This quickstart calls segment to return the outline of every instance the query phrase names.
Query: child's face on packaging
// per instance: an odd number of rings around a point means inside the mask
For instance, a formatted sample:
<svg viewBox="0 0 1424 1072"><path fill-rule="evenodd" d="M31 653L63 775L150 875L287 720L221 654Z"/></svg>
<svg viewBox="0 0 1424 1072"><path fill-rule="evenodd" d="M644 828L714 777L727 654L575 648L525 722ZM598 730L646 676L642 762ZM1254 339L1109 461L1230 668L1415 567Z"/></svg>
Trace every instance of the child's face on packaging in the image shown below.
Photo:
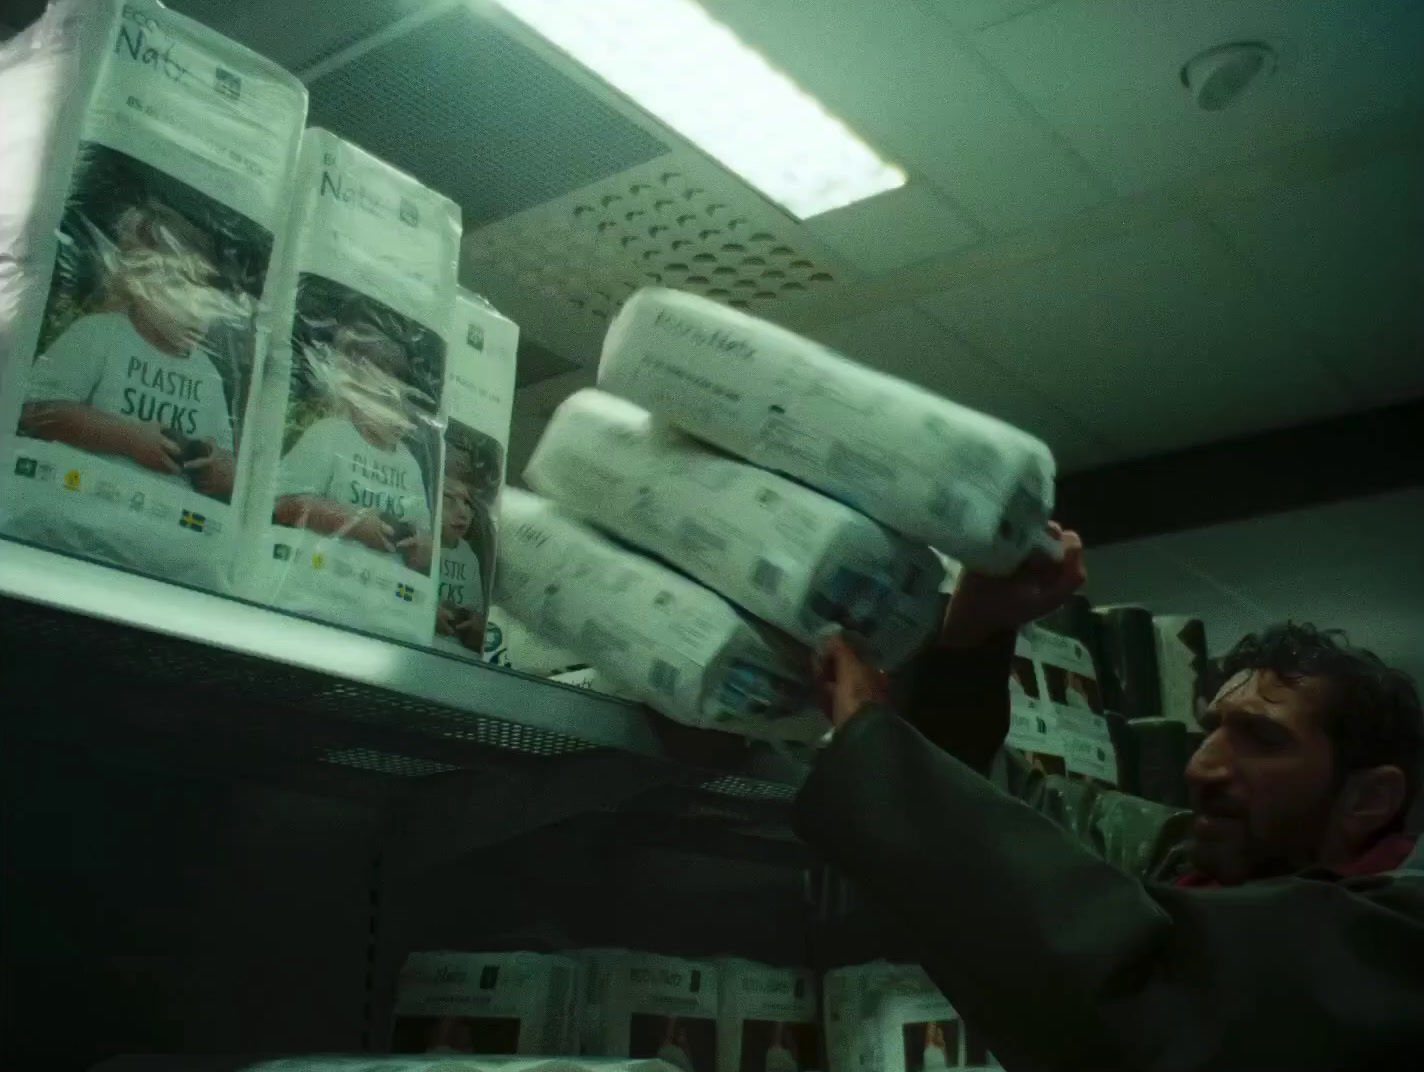
<svg viewBox="0 0 1424 1072"><path fill-rule="evenodd" d="M384 336L374 340L343 329L333 339L334 359L340 363L339 392L358 428L370 439L389 450L412 431L413 423L408 409L410 389L382 365L384 351L397 345Z"/></svg>
<svg viewBox="0 0 1424 1072"><path fill-rule="evenodd" d="M442 502L442 543L448 547L453 546L467 531L474 517L473 491L465 481L447 476L444 487Z"/></svg>
<svg viewBox="0 0 1424 1072"><path fill-rule="evenodd" d="M217 272L211 262L198 252L182 248L170 241L165 248L157 249L137 244L123 250L114 266L115 281L126 297L131 315L141 319L149 331L176 353L185 353L197 345L216 320L237 315L235 302L215 287Z"/></svg>

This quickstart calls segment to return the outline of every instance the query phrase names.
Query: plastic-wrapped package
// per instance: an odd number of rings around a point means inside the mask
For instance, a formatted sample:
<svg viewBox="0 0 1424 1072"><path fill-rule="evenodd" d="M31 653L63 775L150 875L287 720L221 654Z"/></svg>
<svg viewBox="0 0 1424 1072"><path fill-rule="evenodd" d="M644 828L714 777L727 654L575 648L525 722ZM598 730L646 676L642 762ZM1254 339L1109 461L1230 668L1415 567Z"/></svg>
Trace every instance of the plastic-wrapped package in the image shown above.
<svg viewBox="0 0 1424 1072"><path fill-rule="evenodd" d="M1045 528L1054 504L1054 461L1046 445L1018 429L844 358L786 330L695 295L651 287L632 296L609 327L602 353L598 384L724 450L804 482L904 534L931 544L982 573L1009 573L1036 547L1059 554Z"/></svg>
<svg viewBox="0 0 1424 1072"><path fill-rule="evenodd" d="M769 739L814 740L827 728L822 716L810 708L809 659L804 650L748 621L720 596L660 564L612 544L544 499L509 487L501 501L501 548L496 580L496 601L549 643L577 654L610 678L614 686L681 722Z"/></svg>
<svg viewBox="0 0 1424 1072"><path fill-rule="evenodd" d="M1144 607L1125 605L1097 608L1095 612L1103 623L1103 644L1106 663L1105 672L1112 680L1112 687L1104 698L1106 703L1129 719L1162 717L1162 692L1158 661L1158 639L1151 612Z"/></svg>
<svg viewBox="0 0 1424 1072"><path fill-rule="evenodd" d="M852 629L867 638L879 662L893 668L917 651L939 623L941 566L927 546L911 544L846 506L787 479L712 450L675 431L657 427L650 413L631 403L591 388L571 396L555 412L524 473L528 484L574 514L676 566L752 614L813 647L838 625Z"/></svg>
<svg viewBox="0 0 1424 1072"><path fill-rule="evenodd" d="M581 656L552 644L531 630L496 602L488 612L485 639L485 662L535 676L547 677L566 672L586 669L589 663Z"/></svg>
<svg viewBox="0 0 1424 1072"><path fill-rule="evenodd" d="M579 1049L581 988L578 962L568 957L527 952L495 953L420 952L409 954L399 977L392 1033L393 1053L453 1052L479 1054L573 1054Z"/></svg>
<svg viewBox="0 0 1424 1072"><path fill-rule="evenodd" d="M720 998L717 1072L795 1072L822 1067L816 981L810 969L775 967L741 959L729 958L716 960Z"/></svg>
<svg viewBox="0 0 1424 1072"><path fill-rule="evenodd" d="M1086 646L1079 640L1037 627L1027 629L1035 657L1042 670L1048 706L1054 714L1054 726L1066 773L1090 777L1111 785L1118 785L1119 771L1109 724L1106 719L1095 664Z"/></svg>
<svg viewBox="0 0 1424 1072"><path fill-rule="evenodd" d="M1205 628L1201 619L1182 615L1158 615L1153 618L1160 683L1162 715L1195 730L1198 724L1197 711L1198 682L1208 660Z"/></svg>
<svg viewBox="0 0 1424 1072"><path fill-rule="evenodd" d="M5 331L0 418L0 528L12 536L202 587L223 588L233 556L248 453L252 395L261 370L274 241L285 214L306 107L306 92L297 78L230 40L149 0L58 4L6 54L5 69L5 198L3 307L12 318ZM15 156L11 138L30 138L32 155Z"/></svg>
<svg viewBox="0 0 1424 1072"><path fill-rule="evenodd" d="M714 963L618 950L588 950L578 954L584 968L585 987L583 1052L612 1057L656 1058L683 1072L716 1072L721 1069L718 1056L719 975Z"/></svg>
<svg viewBox="0 0 1424 1072"><path fill-rule="evenodd" d="M445 387L446 423L439 551L440 565L439 601L436 612L434 646L480 662L484 657L485 628L491 597L497 542L497 503L503 484L516 378L517 326L478 296L462 289L457 296L450 333Z"/></svg>
<svg viewBox="0 0 1424 1072"><path fill-rule="evenodd" d="M1057 708L1046 699L1041 681L1042 671L1038 663L1030 630L1020 630L1016 637L1009 683L1010 709L1010 727L1005 743L1028 754L1031 759L1038 757L1062 757L1063 747L1058 731Z"/></svg>
<svg viewBox="0 0 1424 1072"><path fill-rule="evenodd" d="M928 1072L963 1065L964 1033L962 1020L920 966L894 965L882 961L832 970L825 977L826 1037L830 1072Z"/></svg>
<svg viewBox="0 0 1424 1072"><path fill-rule="evenodd" d="M433 545L440 526L446 336L455 299L460 220L458 206L401 172L322 129L309 129L304 135L291 213L274 260L276 325L252 433L255 443L238 588L245 597L346 626L429 646L434 626L439 564Z"/></svg>

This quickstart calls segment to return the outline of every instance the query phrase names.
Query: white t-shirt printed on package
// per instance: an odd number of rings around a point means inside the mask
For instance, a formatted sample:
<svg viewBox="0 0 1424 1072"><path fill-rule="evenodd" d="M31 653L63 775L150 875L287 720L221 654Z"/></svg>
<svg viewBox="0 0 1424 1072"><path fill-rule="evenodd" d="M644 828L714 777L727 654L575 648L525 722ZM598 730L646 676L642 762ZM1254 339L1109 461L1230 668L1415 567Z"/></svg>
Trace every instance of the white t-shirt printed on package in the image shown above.
<svg viewBox="0 0 1424 1072"><path fill-rule="evenodd" d="M140 335L126 316L116 313L100 313L76 319L36 361L26 395L29 402L70 402L88 405L107 414L161 425L188 439L211 440L221 451L234 452L234 440L231 417L221 375L206 354L196 348L185 356L173 356L157 349ZM183 476L168 476L173 483L184 483Z"/></svg>
<svg viewBox="0 0 1424 1072"><path fill-rule="evenodd" d="M479 614L485 613L484 583L479 557L467 539L461 538L453 548L440 547L441 561L440 600Z"/></svg>
<svg viewBox="0 0 1424 1072"><path fill-rule="evenodd" d="M312 495L335 501L354 510L372 510L427 530L431 525L431 515L419 464L404 442L387 451L369 444L348 419L334 416L319 419L306 430L282 460L277 485L277 496Z"/></svg>

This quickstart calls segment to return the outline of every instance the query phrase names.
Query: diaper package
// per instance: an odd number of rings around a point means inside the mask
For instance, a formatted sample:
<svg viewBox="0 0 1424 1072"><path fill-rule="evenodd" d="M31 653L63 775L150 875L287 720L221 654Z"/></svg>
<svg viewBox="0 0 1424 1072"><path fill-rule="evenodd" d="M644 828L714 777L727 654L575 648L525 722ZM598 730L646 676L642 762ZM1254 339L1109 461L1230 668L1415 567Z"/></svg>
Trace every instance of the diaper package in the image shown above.
<svg viewBox="0 0 1424 1072"><path fill-rule="evenodd" d="M941 602L938 590L944 572L927 546L909 543L855 511L804 486L715 451L671 429L656 427L652 417L637 405L596 390L584 390L567 399L554 414L524 474L529 485L596 526L667 561L761 619L813 647L839 625L866 636L880 664L893 668L919 649L937 625Z"/></svg>
<svg viewBox="0 0 1424 1072"><path fill-rule="evenodd" d="M655 1058L682 1072L718 1072L719 985L717 968L710 962L612 950L599 950L580 953L585 973L584 1052L600 1056Z"/></svg>
<svg viewBox="0 0 1424 1072"><path fill-rule="evenodd" d="M416 952L408 956L399 978L392 1034L393 1053L452 1052L478 1054L570 1054L578 1052L581 990L577 962L569 957L522 952L500 953Z"/></svg>
<svg viewBox="0 0 1424 1072"><path fill-rule="evenodd" d="M822 1068L816 980L809 969L781 968L739 959L718 959L717 963L720 998L717 1072L796 1072Z"/></svg>
<svg viewBox="0 0 1424 1072"><path fill-rule="evenodd" d="M962 1021L921 967L877 962L832 970L825 977L826 1035L830 1072L928 1072L963 1066L965 1041Z"/></svg>
<svg viewBox="0 0 1424 1072"><path fill-rule="evenodd" d="M1052 712L1066 772L1092 778L1110 785L1118 785L1119 774L1115 750L1104 711L1095 665L1085 645L1079 640L1032 626L1029 631L1034 655L1043 673L1047 704Z"/></svg>
<svg viewBox="0 0 1424 1072"><path fill-rule="evenodd" d="M1064 749L1058 730L1057 708L1047 700L1041 680L1041 671L1032 638L1035 631L1031 628L1017 633L1009 681L1010 711L1010 727L1005 743L1026 753L1032 761L1049 757L1062 757Z"/></svg>
<svg viewBox="0 0 1424 1072"><path fill-rule="evenodd" d="M439 600L436 611L434 641L436 648L478 661L482 660L496 557L498 497L503 486L516 376L517 326L475 294L459 291L449 334L445 388L446 422L439 550L440 567Z"/></svg>
<svg viewBox="0 0 1424 1072"><path fill-rule="evenodd" d="M279 244L273 275L278 284L276 325L256 419L240 590L248 598L349 627L429 646L435 622L439 563L434 544L440 525L446 339L455 298L457 253L461 230L457 205L326 130L309 129L303 139L292 212Z"/></svg>
<svg viewBox="0 0 1424 1072"><path fill-rule="evenodd" d="M1020 430L844 358L786 330L696 295L650 287L632 296L609 327L602 352L598 386L634 402L687 432L763 467L789 475L915 539L927 542L982 573L1009 573L1036 547L1058 551L1045 529L1054 501L1054 463L1047 446Z"/></svg>
<svg viewBox="0 0 1424 1072"><path fill-rule="evenodd" d="M647 558L616 546L543 498L508 487L501 501L501 547L496 579L497 602L550 644L573 652L609 678L613 686L681 722L767 739L815 740L827 729L823 716L810 708L809 656L798 647L746 619L719 595Z"/></svg>
<svg viewBox="0 0 1424 1072"><path fill-rule="evenodd" d="M150 0L55 3L37 25L6 46L0 70L5 102L0 306L7 322L0 336L0 529L12 536L189 584L222 590L234 555L250 436L251 403L264 352L274 243L285 214L306 107L306 91L295 77L232 41Z"/></svg>
<svg viewBox="0 0 1424 1072"><path fill-rule="evenodd" d="M1198 726L1197 707L1198 682L1208 660L1205 628L1201 619L1182 615L1158 615L1153 617L1160 685L1162 715L1195 730Z"/></svg>

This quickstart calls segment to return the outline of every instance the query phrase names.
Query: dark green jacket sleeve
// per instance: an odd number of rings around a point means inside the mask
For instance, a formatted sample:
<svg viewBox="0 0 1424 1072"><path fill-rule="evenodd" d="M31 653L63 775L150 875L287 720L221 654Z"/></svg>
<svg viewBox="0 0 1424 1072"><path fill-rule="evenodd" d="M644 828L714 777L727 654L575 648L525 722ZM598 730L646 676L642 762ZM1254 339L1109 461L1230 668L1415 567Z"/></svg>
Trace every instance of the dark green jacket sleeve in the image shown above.
<svg viewBox="0 0 1424 1072"><path fill-rule="evenodd" d="M1144 882L1085 849L1054 822L1001 791L887 710L871 708L844 727L824 752L797 802L800 835L857 883L876 907L915 933L920 961L962 1015L980 1030L1008 1069L1178 1070L1339 1069L1382 1067L1385 1061L1413 1061L1424 1049L1424 880L1382 877L1335 882L1301 877L1224 890L1183 889Z"/></svg>
<svg viewBox="0 0 1424 1072"><path fill-rule="evenodd" d="M1014 647L1014 633L1008 632L993 637L980 647L964 650L928 649L909 667L900 696L906 719L928 739L978 772L988 775L992 768L997 785L1049 818L1107 861L1141 877L1164 877L1181 869L1181 845L1190 824L1190 813L1076 780L1041 773L1002 747L1010 725L1009 670Z"/></svg>

